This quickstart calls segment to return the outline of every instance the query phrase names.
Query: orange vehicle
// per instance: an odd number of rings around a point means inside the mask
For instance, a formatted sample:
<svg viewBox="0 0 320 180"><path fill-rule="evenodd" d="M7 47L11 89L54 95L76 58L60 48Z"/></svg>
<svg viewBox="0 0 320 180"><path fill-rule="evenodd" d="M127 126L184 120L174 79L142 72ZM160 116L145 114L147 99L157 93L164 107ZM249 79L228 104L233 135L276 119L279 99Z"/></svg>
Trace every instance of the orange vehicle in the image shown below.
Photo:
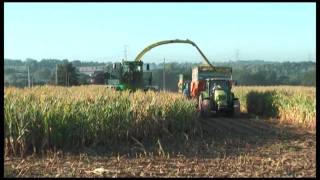
<svg viewBox="0 0 320 180"><path fill-rule="evenodd" d="M197 99L197 98L200 94L200 92L205 90L206 81L204 80L195 80L197 81L192 81L191 84L191 92L190 96L193 98Z"/></svg>

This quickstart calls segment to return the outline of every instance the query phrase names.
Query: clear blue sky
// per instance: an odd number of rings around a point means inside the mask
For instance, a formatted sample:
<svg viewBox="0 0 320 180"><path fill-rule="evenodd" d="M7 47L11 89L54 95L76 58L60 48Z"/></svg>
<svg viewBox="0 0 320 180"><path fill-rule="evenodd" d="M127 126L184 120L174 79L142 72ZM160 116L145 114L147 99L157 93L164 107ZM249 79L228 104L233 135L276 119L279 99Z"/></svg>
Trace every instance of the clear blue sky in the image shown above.
<svg viewBox="0 0 320 180"><path fill-rule="evenodd" d="M315 60L316 44L316 3L310 3L4 3L4 58L19 59L33 58L39 60L43 58L53 58L73 60L77 59L87 61L120 61L124 56L124 48L127 44L127 58L132 61L138 53L145 47L154 42L171 39L189 39L195 42L211 61L222 61L235 60L237 48L239 51L239 59L251 60L256 59L271 61L306 61L310 59ZM162 61L163 57L170 61L182 60L187 62L196 61L202 61L201 57L195 48L187 44L170 44L154 48L142 58L146 61L153 62Z"/></svg>

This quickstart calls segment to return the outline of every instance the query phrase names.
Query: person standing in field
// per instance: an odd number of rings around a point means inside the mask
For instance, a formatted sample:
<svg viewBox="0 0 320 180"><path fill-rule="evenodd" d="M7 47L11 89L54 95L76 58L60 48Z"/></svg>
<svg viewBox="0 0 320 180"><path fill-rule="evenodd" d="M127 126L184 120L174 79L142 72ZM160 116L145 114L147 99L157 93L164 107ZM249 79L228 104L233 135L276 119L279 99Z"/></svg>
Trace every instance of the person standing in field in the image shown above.
<svg viewBox="0 0 320 180"><path fill-rule="evenodd" d="M189 84L190 83L186 82L183 84L183 95L188 98L189 98L189 92L190 94L189 89Z"/></svg>

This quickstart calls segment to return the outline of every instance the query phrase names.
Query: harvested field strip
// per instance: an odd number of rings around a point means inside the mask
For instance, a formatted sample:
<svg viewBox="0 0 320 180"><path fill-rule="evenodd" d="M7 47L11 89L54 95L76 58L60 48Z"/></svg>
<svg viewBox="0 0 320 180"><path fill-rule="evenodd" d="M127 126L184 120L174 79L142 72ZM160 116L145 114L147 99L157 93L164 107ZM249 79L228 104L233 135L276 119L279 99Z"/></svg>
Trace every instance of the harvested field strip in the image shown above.
<svg viewBox="0 0 320 180"><path fill-rule="evenodd" d="M102 156L81 154L73 155L58 153L40 158L34 157L21 158L9 157L5 157L5 177L15 176L16 177L315 177L316 171L316 135L302 131L286 132L285 126L283 132L279 132L279 136L262 137L240 134L236 131L228 130L216 123L211 121L211 119L204 119L209 121L200 120L200 122L208 122L202 126L206 132L216 128L222 130L226 133L212 134L208 134L202 138L193 137L185 142L181 142L181 147L169 148L171 143L162 144L165 150L164 154L159 155L150 151L146 155L142 154L130 155L125 151L117 155L115 154ZM256 124L261 125L254 120L240 118L231 120L238 120L246 124L252 121ZM225 135L227 132L229 136L219 137L219 134ZM262 124L267 122L266 119L261 119ZM229 119L223 122L229 122ZM190 151L181 151L183 150L192 150Z"/></svg>
<svg viewBox="0 0 320 180"><path fill-rule="evenodd" d="M220 135L218 133L226 134L239 133L237 134L256 136L261 136L259 137L265 136L276 135L280 133L281 129L271 125L269 125L264 121L259 120L259 121L252 119L238 118L234 119L230 118L220 117L218 118L202 119L198 120L203 124L204 129L208 132L215 132L217 136L218 135Z"/></svg>
<svg viewBox="0 0 320 180"><path fill-rule="evenodd" d="M262 135L266 133L267 131L268 135L271 131L273 133L277 131L273 129L275 128L274 127L268 126L269 127L263 126L262 127L260 122L256 122L249 120L240 119L236 119L224 118L224 120L229 122L231 124L242 127L247 130L252 132L253 134L258 135Z"/></svg>
<svg viewBox="0 0 320 180"><path fill-rule="evenodd" d="M238 124L239 123L243 123L244 126L244 123L247 127L248 126L252 128L255 128L264 132L267 132L277 134L279 130L276 129L270 125L269 125L265 123L260 120L261 121L251 120L253 119L248 120L242 119L237 119Z"/></svg>
<svg viewBox="0 0 320 180"><path fill-rule="evenodd" d="M219 126L220 125L213 124L209 122L210 121L203 119L198 120L203 124L203 129L210 133L227 133L229 132L228 128Z"/></svg>
<svg viewBox="0 0 320 180"><path fill-rule="evenodd" d="M315 135L310 135L309 136L285 143L274 143L270 145L266 142L267 145L255 150L251 152L244 152L235 156L221 156L212 158L208 157L207 158L187 157L183 155L178 155L169 158L156 156L152 157L129 157L125 155L113 156L90 156L82 154L77 156L75 155L68 155L58 154L43 158L32 157L24 159L16 158L5 158L4 164L6 172L16 177L80 177L154 177L316 177L316 156L315 143L310 144L304 143L307 139L315 141ZM223 152L225 149L214 149ZM284 149L279 152L279 148Z"/></svg>
<svg viewBox="0 0 320 180"><path fill-rule="evenodd" d="M252 125L262 129L271 129L273 128L272 123L271 121L266 122L268 121L261 119L258 120L253 118L240 118L238 119L237 120L237 121L244 122L244 123ZM273 123L274 125L274 122Z"/></svg>
<svg viewBox="0 0 320 180"><path fill-rule="evenodd" d="M209 120L207 120L207 124L210 124L211 127L217 126L218 127L222 127L228 131L232 131L234 133L241 135L248 135L253 134L247 131L247 130L235 125L231 124L230 123L225 121L222 119L216 119L212 118Z"/></svg>

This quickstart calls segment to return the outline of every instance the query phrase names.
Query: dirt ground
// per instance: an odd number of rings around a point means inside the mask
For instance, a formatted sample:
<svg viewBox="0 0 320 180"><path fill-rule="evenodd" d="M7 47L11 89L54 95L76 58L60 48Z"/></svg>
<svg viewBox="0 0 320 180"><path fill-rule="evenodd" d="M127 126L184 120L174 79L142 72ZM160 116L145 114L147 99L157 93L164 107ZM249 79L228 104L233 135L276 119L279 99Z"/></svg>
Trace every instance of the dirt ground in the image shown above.
<svg viewBox="0 0 320 180"><path fill-rule="evenodd" d="M289 125L279 124L277 120L273 119L262 119L242 116L238 118L215 117L203 119L199 119L199 126L201 130L198 136L190 137L186 134L177 141L176 137L167 138L155 142L150 146L138 141L134 144L126 146L120 146L115 149L104 147L102 148L103 154L97 149L85 149L79 153L68 153L59 151L54 153L48 153L45 155L31 155L23 158L19 157L5 157L4 166L5 171L4 173L5 177L141 177L254 177L316 177L316 137L315 132L310 132L305 130L297 129Z"/></svg>

